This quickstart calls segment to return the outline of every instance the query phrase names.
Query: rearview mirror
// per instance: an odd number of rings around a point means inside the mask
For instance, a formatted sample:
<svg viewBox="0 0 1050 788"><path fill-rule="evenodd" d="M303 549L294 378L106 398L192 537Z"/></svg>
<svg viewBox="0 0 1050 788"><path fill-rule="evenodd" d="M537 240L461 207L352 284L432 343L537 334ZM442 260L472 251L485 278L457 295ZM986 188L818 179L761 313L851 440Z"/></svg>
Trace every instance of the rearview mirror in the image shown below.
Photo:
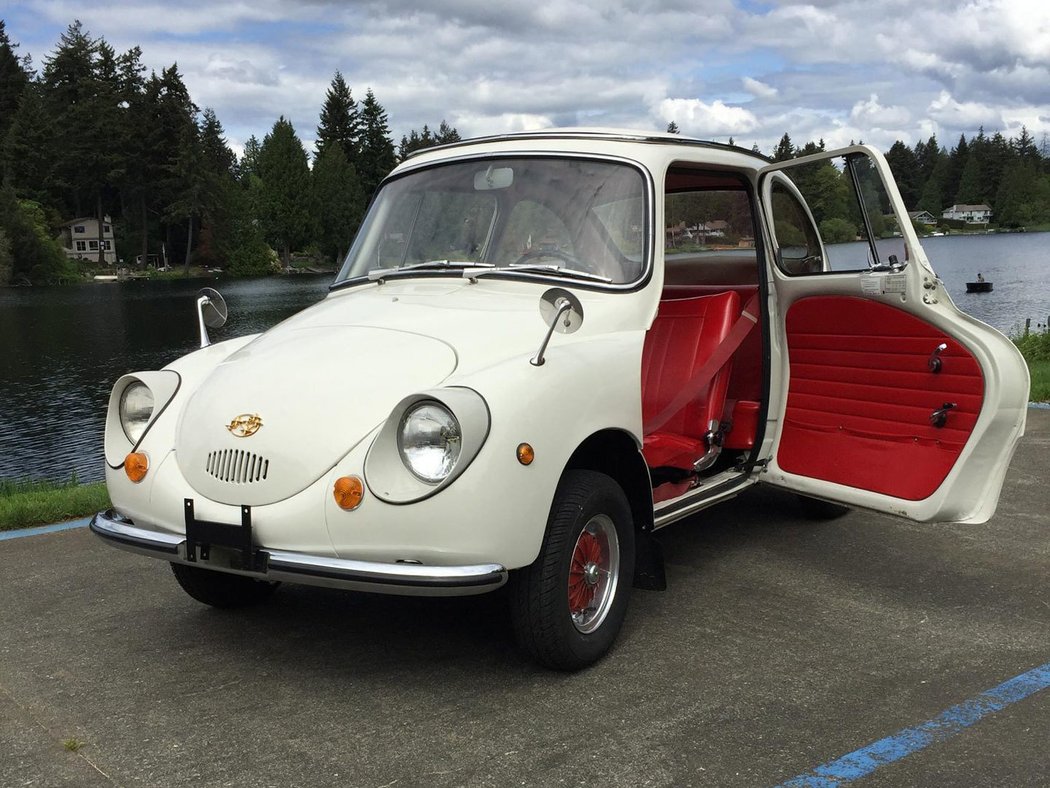
<svg viewBox="0 0 1050 788"><path fill-rule="evenodd" d="M513 182L513 169L509 167L495 167L489 166L486 170L475 173L474 182L474 189L478 191L495 190L508 188Z"/></svg>

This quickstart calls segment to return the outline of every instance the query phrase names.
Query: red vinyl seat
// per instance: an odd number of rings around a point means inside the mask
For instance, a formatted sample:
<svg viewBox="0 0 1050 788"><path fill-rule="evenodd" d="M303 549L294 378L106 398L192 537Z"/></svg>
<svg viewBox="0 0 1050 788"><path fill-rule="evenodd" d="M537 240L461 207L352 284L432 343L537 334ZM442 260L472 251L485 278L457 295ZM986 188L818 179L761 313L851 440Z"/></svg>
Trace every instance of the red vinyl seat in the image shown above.
<svg viewBox="0 0 1050 788"><path fill-rule="evenodd" d="M725 339L741 310L740 295L734 290L713 295L662 301L658 314L646 336L642 358L642 393L643 423L657 416L693 378L695 372ZM705 439L712 421L721 421L732 364L730 360L712 378L708 384L692 401L653 432L644 436L643 453L649 467L669 467L691 470L696 461L706 454L708 447Z"/></svg>

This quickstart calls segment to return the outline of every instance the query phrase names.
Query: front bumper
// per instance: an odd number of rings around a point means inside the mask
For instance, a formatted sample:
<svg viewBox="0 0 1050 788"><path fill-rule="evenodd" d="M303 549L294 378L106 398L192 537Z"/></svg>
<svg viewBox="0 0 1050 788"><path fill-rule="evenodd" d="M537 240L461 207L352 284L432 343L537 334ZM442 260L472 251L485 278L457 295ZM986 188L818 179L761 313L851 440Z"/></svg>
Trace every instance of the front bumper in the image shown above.
<svg viewBox="0 0 1050 788"><path fill-rule="evenodd" d="M442 566L362 561L284 551L260 549L255 553L255 570L243 571L215 565L199 559L192 561L187 558L187 541L184 536L140 528L129 519L112 510L97 513L90 523L90 530L115 547L165 560L254 577L262 580L289 582L389 594L435 596L448 596L481 594L498 588L506 582L508 573L504 566L497 564Z"/></svg>

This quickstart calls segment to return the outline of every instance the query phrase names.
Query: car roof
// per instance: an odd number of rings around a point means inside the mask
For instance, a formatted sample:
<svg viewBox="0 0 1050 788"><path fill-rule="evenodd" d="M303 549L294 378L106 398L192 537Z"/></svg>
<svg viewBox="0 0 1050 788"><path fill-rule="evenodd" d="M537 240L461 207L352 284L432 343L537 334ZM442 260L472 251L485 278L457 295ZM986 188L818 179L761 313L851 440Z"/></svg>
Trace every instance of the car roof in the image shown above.
<svg viewBox="0 0 1050 788"><path fill-rule="evenodd" d="M404 161L408 161L419 155L465 147L518 140L598 140L614 142L628 142L695 147L740 153L756 159L763 164L773 160L751 149L725 143L688 137L677 134L639 130L590 127L554 127L542 129L476 137L417 150L409 154Z"/></svg>

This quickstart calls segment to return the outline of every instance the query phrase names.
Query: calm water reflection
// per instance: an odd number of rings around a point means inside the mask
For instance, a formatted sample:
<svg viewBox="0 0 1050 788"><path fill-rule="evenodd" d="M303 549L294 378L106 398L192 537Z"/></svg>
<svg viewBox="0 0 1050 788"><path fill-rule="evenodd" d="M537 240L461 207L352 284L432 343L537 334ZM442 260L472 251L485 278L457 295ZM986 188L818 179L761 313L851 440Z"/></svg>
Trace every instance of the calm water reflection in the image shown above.
<svg viewBox="0 0 1050 788"><path fill-rule="evenodd" d="M68 478L72 472L84 482L103 478L101 451L105 409L113 381L128 371L158 368L199 346L195 309L196 291L208 282L196 281L134 281L118 284L87 284L73 287L0 289L0 478ZM230 323L215 336L227 338L261 331L324 297L332 277L302 276L218 282L230 308Z"/></svg>
<svg viewBox="0 0 1050 788"><path fill-rule="evenodd" d="M158 368L198 346L194 295L205 281L133 282L118 284L92 284L75 287L0 289L0 478L67 478L74 472L83 481L99 480L104 476L101 455L104 412L113 381L128 371ZM948 291L960 308L1007 333L1024 326L1025 317L1044 324L1050 311L1050 233L929 238L923 244ZM331 277L302 276L219 282L219 288L230 304L231 320L218 336L225 338L261 331L325 296ZM995 284L992 294L966 294L965 282L974 280L978 271Z"/></svg>

